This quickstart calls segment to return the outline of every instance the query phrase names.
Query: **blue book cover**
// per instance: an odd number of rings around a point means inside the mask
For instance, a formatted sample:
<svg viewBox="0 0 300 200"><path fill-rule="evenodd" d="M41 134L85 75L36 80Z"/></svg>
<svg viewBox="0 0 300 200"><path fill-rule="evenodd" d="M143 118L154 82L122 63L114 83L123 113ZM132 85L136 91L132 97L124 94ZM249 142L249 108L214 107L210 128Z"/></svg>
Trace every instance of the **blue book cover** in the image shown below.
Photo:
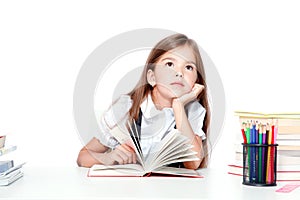
<svg viewBox="0 0 300 200"><path fill-rule="evenodd" d="M9 160L5 161L0 161L0 173L4 172L8 170L14 166L14 164L13 160Z"/></svg>

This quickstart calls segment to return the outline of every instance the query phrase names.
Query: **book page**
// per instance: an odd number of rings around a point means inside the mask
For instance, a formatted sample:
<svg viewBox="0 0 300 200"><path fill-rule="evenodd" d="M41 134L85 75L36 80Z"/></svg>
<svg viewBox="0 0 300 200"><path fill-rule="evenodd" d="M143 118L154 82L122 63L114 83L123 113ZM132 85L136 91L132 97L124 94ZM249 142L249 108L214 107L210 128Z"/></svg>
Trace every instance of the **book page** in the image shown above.
<svg viewBox="0 0 300 200"><path fill-rule="evenodd" d="M192 146L193 145L187 144L183 145L178 145L173 149L169 151L171 152L166 151L162 152L162 154L154 160L152 161L151 168L156 168L164 165L173 163L182 162L182 160L184 157L186 162L187 161L198 160L197 157L189 157L192 155L196 155L197 153L191 150Z"/></svg>
<svg viewBox="0 0 300 200"><path fill-rule="evenodd" d="M174 160L174 162L178 162L177 160L181 158L185 158L191 156L191 155L195 155L198 153L192 150L192 148L193 146L189 144L189 145L182 146L181 148L175 149L175 151L173 151L163 157L159 159L160 163L164 163L164 161L169 161Z"/></svg>
<svg viewBox="0 0 300 200"><path fill-rule="evenodd" d="M152 152L152 153L148 155L145 161L145 169L151 170L154 167L150 167L156 158L164 151L165 151L166 147L172 143L174 139L175 137L176 139L176 134L180 134L175 128L174 130L168 133L161 141L151 148L150 152Z"/></svg>
<svg viewBox="0 0 300 200"><path fill-rule="evenodd" d="M152 171L152 170L162 166L178 162L182 162L198 160L200 159L196 156L195 157L196 152L192 151L192 147L193 147L189 142L188 138L183 135L177 130L175 128L175 130L169 133L168 134L161 142L152 149L150 150L154 153L150 155L149 155L146 161L145 162L145 167L148 171Z"/></svg>
<svg viewBox="0 0 300 200"><path fill-rule="evenodd" d="M138 164L134 164L116 165L106 165L96 164L91 167L88 173L88 176L92 177L103 176L142 176L146 173L145 172L142 166Z"/></svg>
<svg viewBox="0 0 300 200"><path fill-rule="evenodd" d="M165 155L160 159L162 161L173 157L175 156L179 157L178 156L182 157L187 156L187 153L191 151L188 150L192 149L193 146L191 145L184 145L186 146L182 146L181 148L173 148L175 149L171 151L167 154L163 154Z"/></svg>
<svg viewBox="0 0 300 200"><path fill-rule="evenodd" d="M159 163L160 166L164 166L167 165L174 163L180 162L195 161L199 160L199 159L196 155L195 156L196 152L191 152L190 155L187 155L183 157L180 156L180 157L171 158L167 160L165 160Z"/></svg>
<svg viewBox="0 0 300 200"><path fill-rule="evenodd" d="M176 152L180 153L180 150L185 149L191 149L192 147L193 146L188 143L188 139L185 136L179 135L178 136L174 138L172 142L168 145L166 146L165 147L161 153L157 155L157 156L155 160L160 160L165 158L165 157L170 155L170 154L174 155L174 152Z"/></svg>
<svg viewBox="0 0 300 200"><path fill-rule="evenodd" d="M114 127L111 133L118 141L120 144L124 144L125 142L127 145L129 140L131 144L131 145L129 146L133 148L136 154L138 163L140 163L143 167L144 165L144 160L143 156L142 151L139 145L139 141L136 138L136 137L138 133L135 122L134 121L132 126L129 121L128 124L129 130L128 132L128 128L124 125L124 127L121 127L121 125Z"/></svg>
<svg viewBox="0 0 300 200"><path fill-rule="evenodd" d="M169 175L182 176L195 177L199 178L203 178L203 177L198 171L184 168L167 167L161 167L156 170L153 170L153 173L156 173Z"/></svg>
<svg viewBox="0 0 300 200"><path fill-rule="evenodd" d="M239 111L235 111L235 115L236 115L243 118L248 118L246 117L255 118L276 118L281 119L279 118L292 119L300 119L300 112L284 112L274 113L256 112L249 112Z"/></svg>
<svg viewBox="0 0 300 200"><path fill-rule="evenodd" d="M132 140L134 145L133 146L136 153L138 162L139 162L144 169L145 169L145 165L144 158L140 145L140 144L136 137L134 136L138 134L138 132L135 122L133 122L133 129L131 126L129 122L128 123L129 128L130 126L130 131L132 136L131 138Z"/></svg>

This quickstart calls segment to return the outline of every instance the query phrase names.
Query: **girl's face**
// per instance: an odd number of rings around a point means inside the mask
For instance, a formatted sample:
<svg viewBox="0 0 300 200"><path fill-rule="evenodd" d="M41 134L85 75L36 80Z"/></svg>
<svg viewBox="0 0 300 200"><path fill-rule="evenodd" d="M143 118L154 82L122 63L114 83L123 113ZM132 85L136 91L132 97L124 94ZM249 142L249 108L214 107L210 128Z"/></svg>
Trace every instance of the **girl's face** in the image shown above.
<svg viewBox="0 0 300 200"><path fill-rule="evenodd" d="M152 74L152 79L155 83L155 87L154 90L160 94L160 96L171 99L180 97L185 94L189 93L192 89L197 79L197 75L196 60L194 54L192 50L188 45L183 45L185 46L178 47L174 49L163 54L158 61L155 66L154 72L151 70L148 71L148 81Z"/></svg>

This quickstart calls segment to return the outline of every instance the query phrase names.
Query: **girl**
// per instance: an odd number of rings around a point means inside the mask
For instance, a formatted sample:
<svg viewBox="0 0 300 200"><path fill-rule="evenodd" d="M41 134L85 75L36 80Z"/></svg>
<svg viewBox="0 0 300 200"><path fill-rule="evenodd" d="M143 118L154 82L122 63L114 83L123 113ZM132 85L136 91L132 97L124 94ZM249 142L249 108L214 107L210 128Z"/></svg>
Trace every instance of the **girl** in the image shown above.
<svg viewBox="0 0 300 200"><path fill-rule="evenodd" d="M135 88L128 95L123 95L103 114L100 125L101 133L98 138L94 138L84 147L80 150L77 161L79 166L90 167L95 164L124 164L137 162L135 152L131 150L130 145L126 144L120 144L117 140L111 133L112 129L117 126L125 127L128 121L134 121L138 124L140 135L139 140L142 151L145 155L149 154L152 145L158 142L172 129L176 128L189 139L200 160L181 163L183 167L193 169L202 168L207 166L208 153L207 146L208 131L210 116L210 111L207 94L207 87L205 79L205 73L200 54L197 44L191 39L182 34L174 34L160 41L152 50L149 55L140 79Z"/></svg>

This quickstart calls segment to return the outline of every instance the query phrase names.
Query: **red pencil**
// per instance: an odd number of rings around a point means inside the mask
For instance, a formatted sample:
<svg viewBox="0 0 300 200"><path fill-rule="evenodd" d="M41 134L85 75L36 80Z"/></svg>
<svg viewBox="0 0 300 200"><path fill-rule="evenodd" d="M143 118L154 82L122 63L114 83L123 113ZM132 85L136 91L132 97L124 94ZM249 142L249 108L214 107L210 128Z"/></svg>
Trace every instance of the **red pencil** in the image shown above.
<svg viewBox="0 0 300 200"><path fill-rule="evenodd" d="M246 125L244 122L242 125L242 129L241 129L244 142L244 144L247 144L247 139L245 131L246 127Z"/></svg>

